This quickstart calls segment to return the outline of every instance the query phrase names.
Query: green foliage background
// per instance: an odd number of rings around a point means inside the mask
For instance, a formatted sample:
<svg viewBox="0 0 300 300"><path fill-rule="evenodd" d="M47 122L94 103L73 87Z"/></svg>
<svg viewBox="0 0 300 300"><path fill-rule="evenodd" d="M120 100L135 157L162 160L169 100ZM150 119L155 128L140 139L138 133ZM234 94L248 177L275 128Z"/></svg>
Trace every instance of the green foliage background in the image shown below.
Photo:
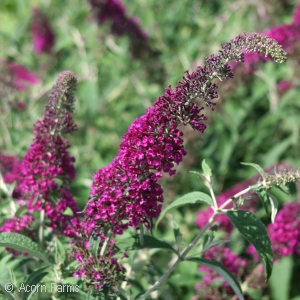
<svg viewBox="0 0 300 300"><path fill-rule="evenodd" d="M123 0L128 15L140 17L142 28L146 30L151 40L152 55L142 59L135 59L130 52L130 40L126 37L118 38L110 34L108 22L101 27L94 21L87 1L33 0L0 0L0 58L12 59L36 73L41 79L41 84L30 88L28 93L18 96L28 104L26 110L21 112L10 110L1 113L0 148L4 149L6 154L14 154L22 157L26 152L32 138L32 125L43 113L46 96L59 72L70 69L79 77L75 119L79 129L70 139L72 155L76 158L77 177L71 189L82 208L86 205L93 174L97 169L109 164L116 155L122 136L134 119L142 115L170 83L174 87L186 70L195 70L207 56L218 51L221 44L243 32L264 32L275 25L291 22L296 1L269 1L215 0L207 1L183 0L179 1L155 0ZM295 166L299 167L299 130L300 126L299 78L296 73L300 63L291 58L287 63L280 65L269 62L261 66L254 76L240 72L228 83L222 83L219 89L220 97L215 112L204 109L209 118L207 131L202 135L188 128L184 129L188 154L178 169L176 177L162 179L165 192L165 202L169 203L185 193L205 189L197 178L187 170L200 171L202 158L207 160L215 177L215 190L217 194L252 175L253 169L240 166L240 162L254 162L266 168L283 159ZM48 15L56 35L56 43L52 54L34 55L30 29L32 10L36 5ZM162 299L189 299L194 294L193 286L202 279L195 264L184 262L170 281L170 285L162 295ZM173 212L159 227L161 237L170 241L173 234L164 232L174 217L178 221L187 242L198 231L194 224L196 210L200 208L196 204L192 207ZM288 277L293 266L284 260L287 267L272 276L269 299L280 300L289 299L288 293L278 295L278 291L284 289L278 282L284 271ZM170 257L165 253L155 253L151 250L152 259L147 276L154 278L163 272ZM297 87L282 96L278 93L277 84L280 80L293 80ZM290 199L278 197L281 203Z"/></svg>

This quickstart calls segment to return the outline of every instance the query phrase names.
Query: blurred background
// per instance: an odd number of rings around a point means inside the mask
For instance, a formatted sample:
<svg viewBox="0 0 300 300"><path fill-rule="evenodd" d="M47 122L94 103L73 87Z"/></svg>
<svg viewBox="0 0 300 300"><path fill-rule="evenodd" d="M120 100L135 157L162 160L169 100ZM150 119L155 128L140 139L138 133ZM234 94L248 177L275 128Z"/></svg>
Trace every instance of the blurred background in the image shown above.
<svg viewBox="0 0 300 300"><path fill-rule="evenodd" d="M203 135L187 127L183 128L185 144L188 153L172 178L166 176L161 180L167 204L185 193L198 190L207 191L199 179L188 170L201 172L201 162L204 158L213 170L214 188L217 195L254 175L256 170L241 165L240 162L252 162L266 168L283 161L295 168L299 168L300 88L299 56L300 52L300 14L296 15L297 1L287 0L270 1L214 0L207 1L185 0L175 1L159 0L122 0L122 5L115 1L92 0L88 1L32 0L0 0L0 148L5 153L23 158L33 138L32 126L43 114L45 101L58 73L64 70L73 70L78 77L76 112L74 116L78 129L69 139L71 145L70 152L76 159L77 177L71 189L82 209L87 202L93 175L98 169L109 164L116 155L122 137L133 120L145 112L169 84L174 88L186 70L194 71L210 54L218 52L221 44L244 32L266 32L283 44L289 58L285 64L276 64L258 57L247 56L246 63L232 65L236 77L227 82L215 82L219 87L219 95L215 111L205 108L207 128ZM195 294L194 285L202 280L197 265L180 265L178 274L170 279L170 285L162 299L189 299ZM195 224L195 212L200 207L196 205L175 211L160 224L158 234L167 240L173 237L167 229L173 218L179 223L186 243L199 231ZM273 283L264 299L287 300L300 295L296 277L295 282L286 287ZM154 275L160 274L169 258L165 253L152 255L155 259L151 268ZM299 257L285 269L290 279L296 270L299 277ZM292 199L278 195L280 205ZM274 281L283 275L274 273ZM283 295L277 291L287 289Z"/></svg>

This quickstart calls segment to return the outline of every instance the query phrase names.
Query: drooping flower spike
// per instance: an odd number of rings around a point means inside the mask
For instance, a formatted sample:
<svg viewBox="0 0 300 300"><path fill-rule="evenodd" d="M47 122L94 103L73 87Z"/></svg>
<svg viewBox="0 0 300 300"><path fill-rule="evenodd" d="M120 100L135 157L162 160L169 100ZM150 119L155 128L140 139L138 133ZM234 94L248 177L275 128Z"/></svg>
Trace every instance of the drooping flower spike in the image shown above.
<svg viewBox="0 0 300 300"><path fill-rule="evenodd" d="M159 97L152 107L147 110L146 114L135 120L123 137L117 156L110 165L97 171L94 177L89 203L86 208L86 230L91 232L90 224L105 222L110 224L116 234L122 234L123 230L131 226L135 228L141 223L145 224L149 229L149 219L159 216L163 199L163 190L157 181L162 175L162 171L171 175L175 174L174 165L180 163L186 152L183 145L182 132L177 128L181 124L185 125L190 124L193 129L204 132L206 126L203 122L208 118L201 113L204 108L198 106L197 99L201 100L208 106L213 109L217 96L217 86L211 82L215 79L225 80L233 77L233 73L228 64L229 61L243 61L243 50L247 52L261 52L266 56L271 55L276 62L285 62L286 54L279 44L265 35L256 33L250 34L246 33L237 37L224 44L217 55L213 55L206 59L204 67L199 67L192 74L187 71L181 82L173 89L169 86L163 95Z"/></svg>

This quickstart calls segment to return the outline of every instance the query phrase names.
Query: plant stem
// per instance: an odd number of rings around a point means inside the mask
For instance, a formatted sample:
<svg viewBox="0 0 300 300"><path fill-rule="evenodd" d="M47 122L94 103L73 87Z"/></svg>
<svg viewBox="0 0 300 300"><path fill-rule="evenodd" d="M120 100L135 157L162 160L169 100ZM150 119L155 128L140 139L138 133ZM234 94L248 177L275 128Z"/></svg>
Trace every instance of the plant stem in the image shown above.
<svg viewBox="0 0 300 300"><path fill-rule="evenodd" d="M100 252L100 256L104 256L105 253L108 245L112 235L111 229L108 233L108 235L105 240L102 247Z"/></svg>
<svg viewBox="0 0 300 300"><path fill-rule="evenodd" d="M160 279L155 282L153 286L148 289L145 293L136 299L137 300L141 300L146 298L149 294L157 289L167 278L170 274L180 262L184 260L184 259L190 251L190 250L194 248L198 242L207 230L212 224L219 213L215 212L214 212L205 226L198 234L190 244L185 248L177 259L169 268L164 275L160 277Z"/></svg>
<svg viewBox="0 0 300 300"><path fill-rule="evenodd" d="M215 195L212 188L210 184L207 185L207 186L209 189L211 197L213 201L213 208L215 212L218 208L217 202L215 196Z"/></svg>
<svg viewBox="0 0 300 300"><path fill-rule="evenodd" d="M40 213L40 217L39 230L39 243L42 249L44 249L43 240L43 228L45 213L44 209L42 209Z"/></svg>
<svg viewBox="0 0 300 300"><path fill-rule="evenodd" d="M243 195L251 190L252 190L253 186L251 186L239 192L230 198L222 204L219 208L219 209L223 209L229 204L232 202L232 198L237 198ZM262 183L258 183L260 184L255 185L255 187L258 187L263 184Z"/></svg>

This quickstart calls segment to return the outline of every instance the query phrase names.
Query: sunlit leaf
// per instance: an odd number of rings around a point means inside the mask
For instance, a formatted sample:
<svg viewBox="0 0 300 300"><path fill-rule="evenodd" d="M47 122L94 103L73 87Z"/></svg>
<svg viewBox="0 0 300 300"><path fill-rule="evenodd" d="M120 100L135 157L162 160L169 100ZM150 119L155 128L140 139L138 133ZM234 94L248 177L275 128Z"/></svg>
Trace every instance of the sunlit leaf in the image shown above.
<svg viewBox="0 0 300 300"><path fill-rule="evenodd" d="M202 265L210 268L214 271L221 275L228 283L234 291L240 300L244 300L244 299L241 288L239 283L232 273L223 265L220 262L203 258L189 258L185 260L192 261L193 261Z"/></svg>
<svg viewBox="0 0 300 300"><path fill-rule="evenodd" d="M226 214L232 223L239 231L255 248L263 260L265 265L266 279L267 279L271 276L273 264L273 253L272 249L271 242L266 229L264 225L257 216L252 213L248 211L240 210L230 211L226 212Z"/></svg>

